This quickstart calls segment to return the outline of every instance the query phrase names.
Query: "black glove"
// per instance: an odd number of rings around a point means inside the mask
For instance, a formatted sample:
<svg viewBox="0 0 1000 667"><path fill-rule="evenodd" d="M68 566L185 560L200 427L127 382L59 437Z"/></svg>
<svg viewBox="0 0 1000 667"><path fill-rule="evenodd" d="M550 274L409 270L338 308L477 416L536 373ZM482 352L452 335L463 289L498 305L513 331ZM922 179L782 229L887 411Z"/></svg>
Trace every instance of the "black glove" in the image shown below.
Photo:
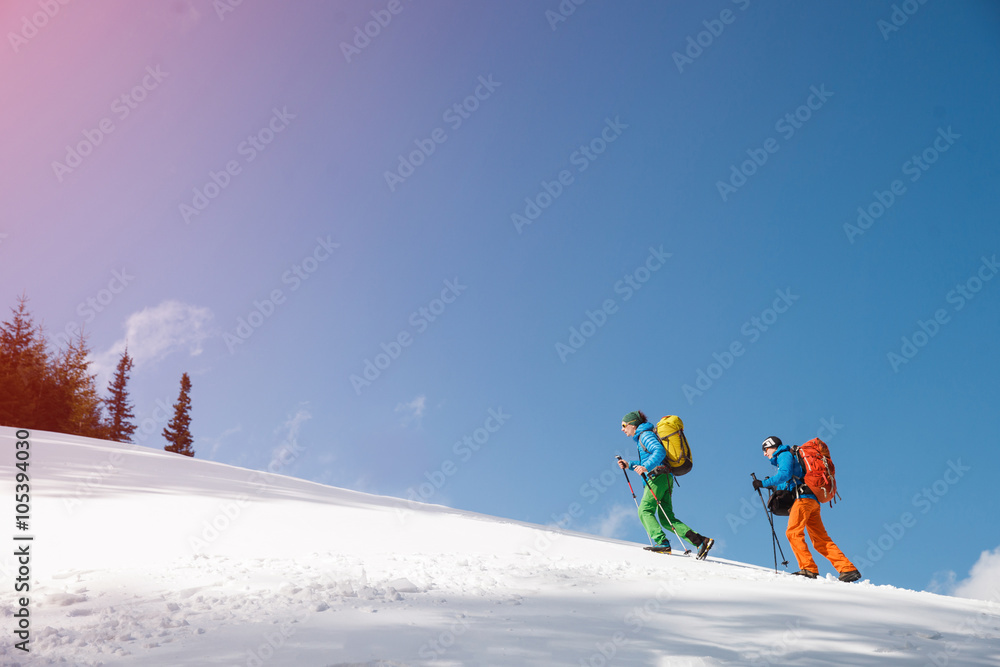
<svg viewBox="0 0 1000 667"><path fill-rule="evenodd" d="M754 479L752 483L754 490L758 490L762 488L763 487L763 483L762 481L758 479Z"/></svg>

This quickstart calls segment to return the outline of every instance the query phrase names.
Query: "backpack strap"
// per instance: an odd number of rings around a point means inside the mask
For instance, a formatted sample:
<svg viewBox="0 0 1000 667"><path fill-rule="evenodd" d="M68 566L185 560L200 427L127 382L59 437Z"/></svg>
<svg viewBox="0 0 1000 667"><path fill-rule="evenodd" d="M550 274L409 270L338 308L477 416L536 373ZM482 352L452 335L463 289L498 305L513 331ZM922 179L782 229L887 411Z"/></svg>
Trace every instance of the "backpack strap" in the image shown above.
<svg viewBox="0 0 1000 667"><path fill-rule="evenodd" d="M669 438L679 433L682 440L689 450L690 448L684 433L684 429L683 427L668 434L661 438L654 428L652 432L663 446L665 450L665 456L663 464L659 467L663 468L663 472L668 472L673 474L673 470L668 463L669 454L666 450L667 446L664 441L669 439ZM680 483L677 477L674 474L673 479L675 484L679 487Z"/></svg>
<svg viewBox="0 0 1000 667"><path fill-rule="evenodd" d="M793 475L792 479L798 482L797 483L795 488L796 498L800 498L802 493L806 492L813 493L811 488L806 484L804 476L807 471L805 463L800 453L800 446L791 446L790 449L803 472L803 476L799 477Z"/></svg>
<svg viewBox="0 0 1000 667"><path fill-rule="evenodd" d="M664 448L665 455L663 463L655 469L661 472L654 472L654 470L648 470L649 478L651 479L661 474L671 472L666 458L666 447L654 428L649 431ZM637 451L641 462L642 454L638 451L640 446L648 455L649 451L645 446L641 444L641 435L637 440Z"/></svg>
<svg viewBox="0 0 1000 667"><path fill-rule="evenodd" d="M799 484L797 487L804 485L804 476L806 469L802 458L799 451L799 446L790 446L789 451L793 455L794 459L799 465L803 472L803 476L792 476L792 480L799 480Z"/></svg>

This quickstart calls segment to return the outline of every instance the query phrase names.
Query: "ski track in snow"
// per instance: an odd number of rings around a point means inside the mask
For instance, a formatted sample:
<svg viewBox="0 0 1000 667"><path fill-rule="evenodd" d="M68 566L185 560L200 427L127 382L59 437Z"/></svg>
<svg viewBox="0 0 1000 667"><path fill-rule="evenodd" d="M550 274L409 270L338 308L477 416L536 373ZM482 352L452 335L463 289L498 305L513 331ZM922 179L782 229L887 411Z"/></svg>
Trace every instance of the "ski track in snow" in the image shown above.
<svg viewBox="0 0 1000 667"><path fill-rule="evenodd" d="M15 649L11 638L17 601L10 585L17 567L9 552L0 558L0 614L7 629L0 637L0 663L7 665L144 665L387 667L479 665L651 665L678 667L734 665L1000 665L1000 611L996 604L913 592L866 582L845 585L831 576L810 581L753 565L644 552L638 545L343 490L271 475L261 484L259 473L131 446L39 433L32 435L33 524L30 655ZM10 490L13 431L0 428L0 495ZM94 487L81 490L78 480L101 470ZM217 535L205 531L213 520L220 526Z"/></svg>

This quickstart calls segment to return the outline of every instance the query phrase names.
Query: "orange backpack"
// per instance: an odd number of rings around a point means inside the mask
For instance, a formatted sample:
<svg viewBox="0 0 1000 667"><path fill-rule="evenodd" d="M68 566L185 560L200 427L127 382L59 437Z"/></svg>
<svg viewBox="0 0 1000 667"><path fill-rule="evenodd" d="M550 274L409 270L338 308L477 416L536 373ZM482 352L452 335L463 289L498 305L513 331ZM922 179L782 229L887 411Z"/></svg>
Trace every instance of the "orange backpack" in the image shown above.
<svg viewBox="0 0 1000 667"><path fill-rule="evenodd" d="M815 495L820 503L830 502L832 506L838 496L835 475L835 467L830 454L829 448L820 438L815 438L793 449L804 471L804 482Z"/></svg>

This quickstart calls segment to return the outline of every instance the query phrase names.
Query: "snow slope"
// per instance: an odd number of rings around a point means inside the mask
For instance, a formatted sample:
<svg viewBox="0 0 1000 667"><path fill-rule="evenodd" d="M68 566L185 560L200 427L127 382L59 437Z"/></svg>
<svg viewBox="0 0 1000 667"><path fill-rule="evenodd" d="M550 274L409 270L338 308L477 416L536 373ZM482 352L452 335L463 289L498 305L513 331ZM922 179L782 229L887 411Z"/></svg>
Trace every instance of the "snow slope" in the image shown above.
<svg viewBox="0 0 1000 667"><path fill-rule="evenodd" d="M742 563L651 554L632 544L428 505L354 492L132 446L41 432L30 433L30 530L14 529L15 430L0 427L0 511L10 527L0 561L0 660L4 664L299 666L401 665L1000 665L1000 611L991 603L831 579L809 581ZM30 654L14 648L20 594L13 593L18 570L14 549L30 543ZM33 535L31 543L12 538Z"/></svg>

